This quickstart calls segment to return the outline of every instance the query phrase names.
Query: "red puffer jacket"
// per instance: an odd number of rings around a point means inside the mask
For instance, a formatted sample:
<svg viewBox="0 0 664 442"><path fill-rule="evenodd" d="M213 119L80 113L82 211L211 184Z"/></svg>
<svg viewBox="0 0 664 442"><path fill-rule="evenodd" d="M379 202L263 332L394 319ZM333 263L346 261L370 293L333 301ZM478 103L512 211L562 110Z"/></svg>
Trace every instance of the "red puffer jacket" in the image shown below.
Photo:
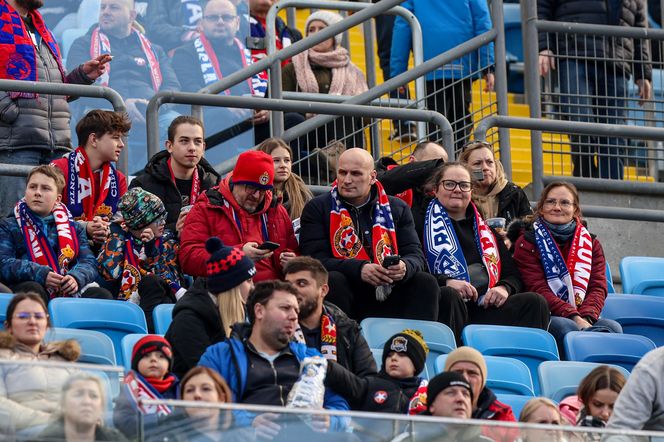
<svg viewBox="0 0 664 442"><path fill-rule="evenodd" d="M206 276L206 262L210 256L205 247L206 240L212 236L218 236L226 246L241 247L246 243L254 241L260 244L267 240L279 243L280 247L268 258L256 262L257 273L253 280L258 281L273 279L282 279L282 270L279 260L280 254L285 251L298 252L298 245L287 210L273 199L271 191L266 193L262 208L252 214L239 207L232 195L229 184L230 178L225 178L219 185L200 195L196 203L187 216L181 233L179 257L182 270L187 274L194 276ZM263 237L261 222L262 214L267 214L267 224L268 238ZM236 222L233 216L233 209L238 218L240 227Z"/></svg>

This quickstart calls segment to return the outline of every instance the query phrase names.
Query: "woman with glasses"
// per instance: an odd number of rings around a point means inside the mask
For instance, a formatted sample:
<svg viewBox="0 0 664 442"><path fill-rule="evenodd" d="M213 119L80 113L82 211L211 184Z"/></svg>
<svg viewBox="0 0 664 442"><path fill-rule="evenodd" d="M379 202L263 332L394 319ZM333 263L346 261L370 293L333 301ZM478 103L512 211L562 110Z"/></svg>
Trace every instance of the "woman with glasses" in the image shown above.
<svg viewBox="0 0 664 442"><path fill-rule="evenodd" d="M430 272L437 277L441 290L439 321L449 325L460 342L462 328L469 323L481 323L501 325L513 325L546 329L549 319L548 308L540 296L535 293L521 293L522 283L517 269L503 242L498 240L495 231L488 226L472 200L472 184L470 171L460 163L446 163L439 170L434 179L436 198L431 201L425 219L423 241Z"/></svg>
<svg viewBox="0 0 664 442"><path fill-rule="evenodd" d="M606 262L601 244L588 230L582 221L577 190L573 185L565 182L553 182L545 188L537 205L535 215L526 225L526 229L515 243L514 258L519 267L524 282L527 289L538 293L546 299L551 313L549 332L556 338L560 351L564 348L563 344L565 333L578 330L613 332L622 333L622 328L616 321L599 318L607 295Z"/></svg>
<svg viewBox="0 0 664 442"><path fill-rule="evenodd" d="M44 425L59 408L60 393L66 380L75 369L29 365L8 365L13 361L44 361L73 362L77 360L80 354L80 347L75 340L46 343L44 338L50 322L46 307L41 296L35 292L16 293L8 305L4 325L5 331L0 333L0 428L4 430L11 429L20 431L30 427Z"/></svg>

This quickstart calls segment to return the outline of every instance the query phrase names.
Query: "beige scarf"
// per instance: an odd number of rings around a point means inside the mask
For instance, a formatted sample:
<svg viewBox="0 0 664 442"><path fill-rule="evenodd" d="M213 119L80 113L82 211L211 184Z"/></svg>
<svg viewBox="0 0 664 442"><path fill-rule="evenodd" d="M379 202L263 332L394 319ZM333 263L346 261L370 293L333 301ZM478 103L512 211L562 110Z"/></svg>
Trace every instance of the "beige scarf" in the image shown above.
<svg viewBox="0 0 664 442"><path fill-rule="evenodd" d="M477 190L474 190L472 198L478 209L484 218L485 219L493 218L497 216L499 202L497 196L505 187L508 182L504 175L504 171L500 162L496 161L496 178L493 184L489 188L489 192L485 195L481 195L477 193Z"/></svg>

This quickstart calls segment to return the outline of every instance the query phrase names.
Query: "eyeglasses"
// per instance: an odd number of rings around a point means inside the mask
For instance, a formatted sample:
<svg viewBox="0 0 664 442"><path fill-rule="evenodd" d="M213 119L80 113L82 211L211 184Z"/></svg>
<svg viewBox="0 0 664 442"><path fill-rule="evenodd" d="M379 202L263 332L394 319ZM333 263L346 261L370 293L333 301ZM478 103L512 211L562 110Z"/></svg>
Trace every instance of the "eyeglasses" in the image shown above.
<svg viewBox="0 0 664 442"><path fill-rule="evenodd" d="M264 189L254 186L246 184L244 185L245 189L245 193L250 195L254 195L258 192L261 196L262 195L266 192L266 189Z"/></svg>
<svg viewBox="0 0 664 442"><path fill-rule="evenodd" d="M234 20L238 17L237 15L227 14L212 14L202 17L207 21L213 23L217 22L221 20L228 23Z"/></svg>
<svg viewBox="0 0 664 442"><path fill-rule="evenodd" d="M42 320L47 318L47 314L42 312L33 312L35 313L27 312L19 312L14 315L15 319L24 320L30 320L28 319L33 318L36 320Z"/></svg>
<svg viewBox="0 0 664 442"><path fill-rule="evenodd" d="M452 180L442 180L438 185L442 184L444 189L448 191L454 191L457 186L459 187L460 191L465 192L469 192L472 187L472 183L468 181L463 181L459 182Z"/></svg>
<svg viewBox="0 0 664 442"><path fill-rule="evenodd" d="M543 206L549 208L553 208L557 205L561 205L559 206L564 209L568 209L574 206L574 204L572 201L566 200L546 199L543 204Z"/></svg>

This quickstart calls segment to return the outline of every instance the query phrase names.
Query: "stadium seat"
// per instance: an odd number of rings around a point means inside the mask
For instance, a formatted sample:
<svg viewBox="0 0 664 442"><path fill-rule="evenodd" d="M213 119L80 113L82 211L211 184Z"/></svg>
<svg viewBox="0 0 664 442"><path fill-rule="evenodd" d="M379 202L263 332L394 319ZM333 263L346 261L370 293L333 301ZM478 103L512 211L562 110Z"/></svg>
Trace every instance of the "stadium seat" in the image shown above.
<svg viewBox="0 0 664 442"><path fill-rule="evenodd" d="M153 321L155 333L158 334L164 335L168 329L172 321L172 314L175 304L160 304L155 307L153 311Z"/></svg>
<svg viewBox="0 0 664 442"><path fill-rule="evenodd" d="M509 92L518 93L523 93L524 89L524 81L523 77L524 71L524 58L520 4L503 4L505 43L506 56L509 62L508 83L508 88Z"/></svg>
<svg viewBox="0 0 664 442"><path fill-rule="evenodd" d="M371 351L374 358L379 371L380 371L382 364L382 358L383 350L381 349L373 349L372 347Z"/></svg>
<svg viewBox="0 0 664 442"><path fill-rule="evenodd" d="M492 390L495 394L506 394L515 395L534 396L534 388L531 374L529 369L522 361L512 358L496 356L484 356L487 366L487 375L486 386ZM441 373L444 368L447 355L440 355L436 360L436 374Z"/></svg>
<svg viewBox="0 0 664 442"><path fill-rule="evenodd" d="M438 356L442 354L447 354L456 348L456 343L454 334L450 328L440 322L404 319L383 318L365 318L361 323L362 333L371 349L382 349L388 338L397 333L405 329L412 329L419 330L422 334L429 348L429 354L427 358L425 369L423 376L428 379L434 376L435 370L435 361Z"/></svg>
<svg viewBox="0 0 664 442"><path fill-rule="evenodd" d="M626 378L630 375L629 371L622 367L616 365L574 361L546 361L541 363L538 369L538 373L541 389L541 394L556 402L560 402L567 397L575 394L579 384L592 370L601 365L608 365L622 372Z"/></svg>
<svg viewBox="0 0 664 442"><path fill-rule="evenodd" d="M62 328L54 327L49 329L44 339L47 342L60 341L73 339L79 342L81 349L81 355L77 362L104 365L116 365L116 355L113 343L110 338L103 333L97 331L69 328Z"/></svg>
<svg viewBox="0 0 664 442"><path fill-rule="evenodd" d="M642 336L626 334L577 331L567 333L564 340L566 356L568 360L618 365L630 371L646 353L656 348L654 342L648 338Z"/></svg>
<svg viewBox="0 0 664 442"><path fill-rule="evenodd" d="M607 286L607 290L609 294L616 293L616 292L615 288L613 284L612 273L609 264L608 259L606 262L606 269L605 274L606 272Z"/></svg>
<svg viewBox="0 0 664 442"><path fill-rule="evenodd" d="M12 298L13 298L14 294L10 293L0 293L0 328L4 328L4 323L6 319L6 312L8 305Z"/></svg>
<svg viewBox="0 0 664 442"><path fill-rule="evenodd" d="M147 326L144 313L139 306L130 302L111 300L104 300L84 298L54 298L48 306L53 326L99 331L107 335L113 342L115 350L117 363L124 364L121 348L121 338L130 333L147 333Z"/></svg>
<svg viewBox="0 0 664 442"><path fill-rule="evenodd" d="M612 319L621 324L624 333L644 336L651 339L658 347L664 345L664 298L644 295L612 295L606 299L604 307L601 313L602 318Z"/></svg>
<svg viewBox="0 0 664 442"><path fill-rule="evenodd" d="M654 257L649 257L629 256L622 259L620 263L620 270L622 283L623 293L649 295L664 296L664 258Z"/></svg>
<svg viewBox="0 0 664 442"><path fill-rule="evenodd" d="M524 406L529 400L534 398L530 396L517 395L509 394L496 394L498 401L510 406L517 421L518 421L520 413Z"/></svg>
<svg viewBox="0 0 664 442"><path fill-rule="evenodd" d="M131 368L131 361L133 348L137 341L146 336L146 334L138 333L128 334L123 337L121 341L121 346L123 357L123 364L126 371L129 371Z"/></svg>
<svg viewBox="0 0 664 442"><path fill-rule="evenodd" d="M462 333L462 339L465 344L475 348L485 355L510 357L521 360L528 366L533 380L535 394L539 394L540 390L537 374L537 368L541 362L549 360L560 360L555 340L552 335L543 330L533 328L505 326L472 324L465 327Z"/></svg>

